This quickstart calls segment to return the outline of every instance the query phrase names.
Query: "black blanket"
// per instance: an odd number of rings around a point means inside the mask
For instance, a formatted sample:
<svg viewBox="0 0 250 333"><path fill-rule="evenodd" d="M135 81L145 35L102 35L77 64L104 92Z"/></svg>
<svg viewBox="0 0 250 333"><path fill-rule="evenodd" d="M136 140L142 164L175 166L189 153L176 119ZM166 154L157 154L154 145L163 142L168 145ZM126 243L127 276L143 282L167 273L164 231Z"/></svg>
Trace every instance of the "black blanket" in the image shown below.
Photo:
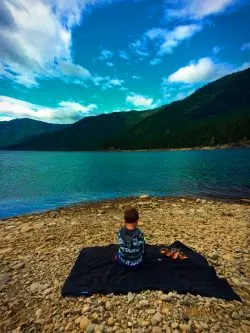
<svg viewBox="0 0 250 333"><path fill-rule="evenodd" d="M117 246L113 245L98 247L91 247L82 249L70 274L66 280L62 289L62 296L89 296L95 293L99 293L106 294L111 293L118 294L132 292L139 292L143 290L161 290L165 292L169 292L174 290L179 293L188 293L231 300L240 300L239 296L234 292L226 280L218 278L213 267L209 266L208 262L204 257L177 241L170 246L173 247L179 247L188 257L188 259L182 260L172 260L166 257L160 256L160 248L163 246L145 245L145 256L143 265L139 268L135 269L131 269L123 267L116 263L114 259L117 248Z"/></svg>

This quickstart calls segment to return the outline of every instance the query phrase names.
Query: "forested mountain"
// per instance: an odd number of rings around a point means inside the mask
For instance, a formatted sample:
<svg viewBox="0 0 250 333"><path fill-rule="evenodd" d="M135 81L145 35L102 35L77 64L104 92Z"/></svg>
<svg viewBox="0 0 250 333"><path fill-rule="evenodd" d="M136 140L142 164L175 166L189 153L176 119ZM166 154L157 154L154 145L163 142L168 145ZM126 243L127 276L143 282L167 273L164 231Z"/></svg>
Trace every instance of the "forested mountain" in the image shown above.
<svg viewBox="0 0 250 333"><path fill-rule="evenodd" d="M63 129L69 125L52 124L40 121L33 120L28 118L23 118L21 119L16 119L8 121L4 121L0 122L0 148L9 145L17 144L24 140L35 135L49 133L57 131Z"/></svg>
<svg viewBox="0 0 250 333"><path fill-rule="evenodd" d="M128 149L155 148L169 148L190 147L206 145L214 145L238 142L240 140L250 139L250 69L226 76L199 89L190 96L183 100L175 102L162 108L160 112L154 114L135 126L124 136L118 138L111 143L115 148Z"/></svg>
<svg viewBox="0 0 250 333"><path fill-rule="evenodd" d="M171 148L189 147L233 143L250 139L250 69L228 75L199 89L189 97L154 110L144 111L135 111L114 113L85 118L66 128L54 133L40 135L24 141L20 144L9 147L9 149L28 150L91 150L114 149L138 149Z"/></svg>
<svg viewBox="0 0 250 333"><path fill-rule="evenodd" d="M58 132L49 134L36 136L17 145L11 146L11 149L24 150L66 150L64 151L73 150L98 150L106 148L105 143L112 138L126 132L131 128L150 114L154 113L156 111L144 111L142 112L134 111L128 112L116 112L109 114L103 114L96 116L86 117L62 130Z"/></svg>

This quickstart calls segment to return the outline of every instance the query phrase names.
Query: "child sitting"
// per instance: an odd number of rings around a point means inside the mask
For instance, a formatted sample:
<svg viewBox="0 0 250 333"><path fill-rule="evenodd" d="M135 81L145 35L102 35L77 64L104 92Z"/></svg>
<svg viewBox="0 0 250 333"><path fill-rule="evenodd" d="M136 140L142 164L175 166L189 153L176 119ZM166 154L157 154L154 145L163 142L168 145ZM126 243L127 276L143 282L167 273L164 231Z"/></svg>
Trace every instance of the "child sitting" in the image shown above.
<svg viewBox="0 0 250 333"><path fill-rule="evenodd" d="M134 208L130 208L125 211L124 218L124 226L119 230L117 234L118 238L118 243L119 247L116 258L118 262L124 266L131 267L135 267L139 265L143 262L144 246L144 236L142 231L138 227L139 215L138 211Z"/></svg>

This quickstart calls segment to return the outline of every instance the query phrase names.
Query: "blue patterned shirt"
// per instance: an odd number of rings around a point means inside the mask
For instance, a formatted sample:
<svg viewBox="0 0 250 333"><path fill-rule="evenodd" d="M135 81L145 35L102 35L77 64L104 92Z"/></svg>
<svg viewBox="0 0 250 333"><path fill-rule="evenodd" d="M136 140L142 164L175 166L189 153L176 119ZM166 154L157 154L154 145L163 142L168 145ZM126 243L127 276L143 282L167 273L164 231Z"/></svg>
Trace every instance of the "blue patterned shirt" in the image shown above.
<svg viewBox="0 0 250 333"><path fill-rule="evenodd" d="M142 231L138 228L130 230L125 227L122 227L118 232L117 234L119 247L117 255L118 257L118 261L125 265L132 267L142 263L143 259L144 247L145 240L144 242L144 235Z"/></svg>

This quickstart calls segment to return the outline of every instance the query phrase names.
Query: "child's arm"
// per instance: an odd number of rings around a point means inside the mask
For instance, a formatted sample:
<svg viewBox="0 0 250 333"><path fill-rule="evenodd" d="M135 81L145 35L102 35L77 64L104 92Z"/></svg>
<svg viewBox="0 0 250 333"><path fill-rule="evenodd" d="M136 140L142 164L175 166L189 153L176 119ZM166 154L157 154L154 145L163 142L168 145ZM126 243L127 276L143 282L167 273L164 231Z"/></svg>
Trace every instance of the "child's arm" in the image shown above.
<svg viewBox="0 0 250 333"><path fill-rule="evenodd" d="M117 233L117 244L120 245L123 243L122 236L121 238L120 230L118 230Z"/></svg>
<svg viewBox="0 0 250 333"><path fill-rule="evenodd" d="M141 245L142 253L144 253L145 242L144 235L142 232L139 237L139 240Z"/></svg>

